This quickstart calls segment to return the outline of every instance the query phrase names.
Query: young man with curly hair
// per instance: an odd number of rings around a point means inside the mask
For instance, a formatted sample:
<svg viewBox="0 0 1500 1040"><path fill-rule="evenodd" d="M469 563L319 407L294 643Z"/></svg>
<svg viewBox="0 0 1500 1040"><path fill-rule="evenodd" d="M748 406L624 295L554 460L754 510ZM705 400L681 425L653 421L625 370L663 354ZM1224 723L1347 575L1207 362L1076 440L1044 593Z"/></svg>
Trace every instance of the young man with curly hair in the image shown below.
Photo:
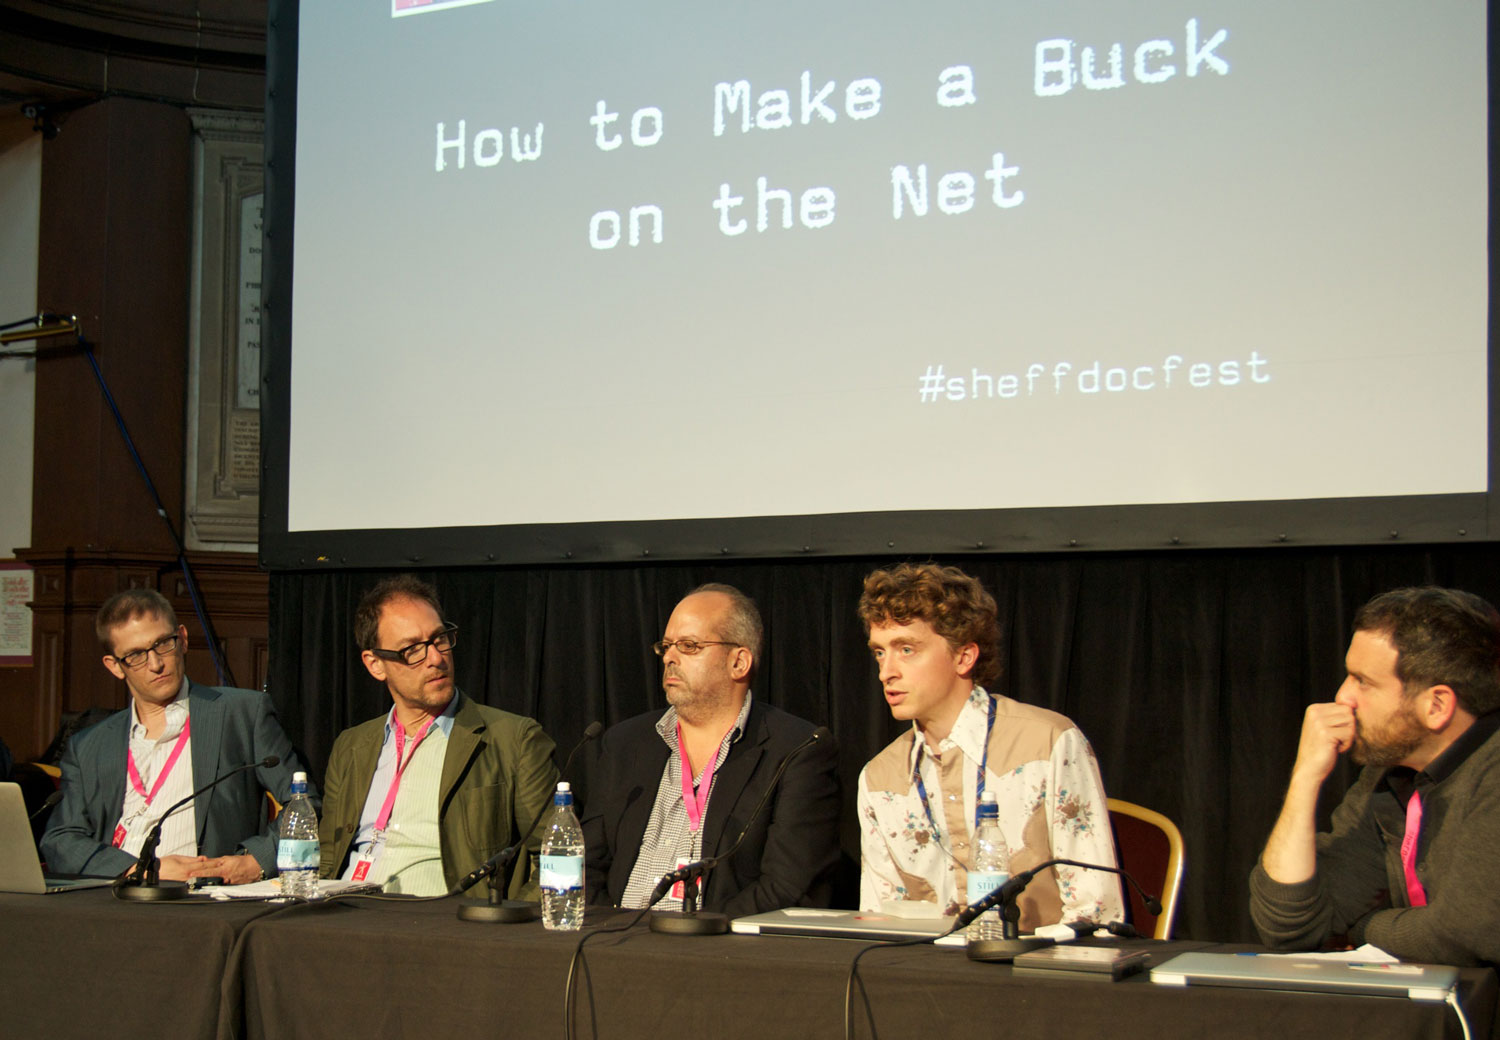
<svg viewBox="0 0 1500 1040"><path fill-rule="evenodd" d="M862 834L861 909L874 910L891 901L934 903L943 914L956 913L966 903L970 846L979 802L986 790L996 795L1013 875L1056 857L1114 866L1115 857L1102 782L1093 751L1081 731L1064 716L985 691L1000 676L999 627L995 601L974 578L955 568L928 563L877 570L866 578L858 612L867 629L884 697L895 719L912 722L911 728L868 763L860 774L857 804ZM1124 908L1114 873L1056 866L1036 876L1019 899L1021 931L1059 922L1122 920Z"/></svg>

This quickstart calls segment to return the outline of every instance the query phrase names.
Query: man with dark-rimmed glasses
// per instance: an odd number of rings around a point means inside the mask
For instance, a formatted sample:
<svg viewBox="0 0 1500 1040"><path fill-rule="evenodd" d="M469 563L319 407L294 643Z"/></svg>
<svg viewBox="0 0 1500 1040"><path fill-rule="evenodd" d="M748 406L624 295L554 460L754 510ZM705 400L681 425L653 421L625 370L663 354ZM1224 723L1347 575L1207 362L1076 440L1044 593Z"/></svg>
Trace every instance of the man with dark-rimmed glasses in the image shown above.
<svg viewBox="0 0 1500 1040"><path fill-rule="evenodd" d="M51 817L40 847L52 872L109 876L122 874L136 862L143 842L166 809L230 770L275 756L279 764L244 772L199 795L191 805L166 818L158 851L161 878L175 880L214 876L232 884L255 881L276 873L276 839L268 817L265 790L284 803L290 796L292 773L303 769L265 694L249 690L198 685L186 677L187 630L178 623L171 604L154 590L130 589L110 597L96 615L96 633L104 649L103 666L125 683L130 700L127 708L70 738L61 761L63 799Z"/></svg>
<svg viewBox="0 0 1500 1040"><path fill-rule="evenodd" d="M418 895L439 895L496 853L519 840L549 803L557 777L552 742L534 720L474 702L455 687L452 663L458 628L444 620L434 587L409 575L384 580L365 594L355 613L355 635L366 670L389 689L392 711L341 733L334 743L326 773L324 812L320 826L322 876L383 883L387 891ZM539 892L533 869L541 832L534 828L527 853L511 873L510 896L535 899Z"/></svg>
<svg viewBox="0 0 1500 1040"><path fill-rule="evenodd" d="M838 854L838 790L834 741L822 740L793 756L774 796L757 820L750 819L783 759L812 735L815 727L751 695L750 682L760 655L763 625L753 601L731 586L711 583L694 590L676 606L654 651L662 660L667 712L648 712L613 726L602 738L582 823L586 849L585 891L589 902L631 907L645 906L660 876L690 862L724 853L750 825L739 851L708 874L700 893L700 908L736 916L800 905L828 905ZM682 905L681 885L657 906L672 910Z"/></svg>

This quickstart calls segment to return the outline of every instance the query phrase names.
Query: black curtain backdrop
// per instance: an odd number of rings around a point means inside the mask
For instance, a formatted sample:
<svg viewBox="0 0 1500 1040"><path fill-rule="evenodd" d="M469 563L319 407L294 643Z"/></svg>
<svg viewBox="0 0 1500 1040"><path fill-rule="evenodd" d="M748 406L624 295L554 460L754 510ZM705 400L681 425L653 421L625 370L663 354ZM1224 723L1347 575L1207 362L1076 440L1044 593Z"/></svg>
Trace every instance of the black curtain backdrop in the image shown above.
<svg viewBox="0 0 1500 1040"><path fill-rule="evenodd" d="M1000 604L1005 664L997 692L1067 714L1085 731L1098 755L1108 793L1161 811L1180 824L1188 850L1178 938L1251 940L1246 877L1278 811L1306 703L1331 699L1341 680L1352 612L1373 594L1400 585L1431 583L1465 588L1500 604L1500 554L1492 544L1442 546L1003 556L944 558L980 578ZM767 644L754 686L756 695L835 732L845 804L840 836L847 863L840 899L854 906L859 848L854 809L855 780L863 763L900 732L883 702L855 608L864 574L889 558L416 571L437 585L448 619L461 626L455 656L459 685L477 700L536 718L558 744L560 761L593 719L609 725L644 710L664 708L658 661L649 649L681 595L703 581L728 581L755 598L766 620ZM389 695L362 667L352 637L352 613L362 593L385 572L273 573L269 690L293 739L320 780L333 739L342 729L389 710ZM1355 772L1345 763L1324 787L1324 820ZM574 781L587 798L586 761Z"/></svg>

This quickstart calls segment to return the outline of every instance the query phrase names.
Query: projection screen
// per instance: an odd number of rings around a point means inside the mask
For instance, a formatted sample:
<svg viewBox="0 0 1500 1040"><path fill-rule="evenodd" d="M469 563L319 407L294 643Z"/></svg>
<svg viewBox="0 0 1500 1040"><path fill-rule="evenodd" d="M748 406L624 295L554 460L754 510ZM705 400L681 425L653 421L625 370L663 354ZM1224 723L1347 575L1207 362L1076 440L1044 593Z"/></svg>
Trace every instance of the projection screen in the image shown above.
<svg viewBox="0 0 1500 1040"><path fill-rule="evenodd" d="M272 4L263 347L264 561L274 567L786 555L1485 539L1491 510L1487 3L1343 0L1304 5L1158 1L746 4L386 0L385 4Z"/></svg>

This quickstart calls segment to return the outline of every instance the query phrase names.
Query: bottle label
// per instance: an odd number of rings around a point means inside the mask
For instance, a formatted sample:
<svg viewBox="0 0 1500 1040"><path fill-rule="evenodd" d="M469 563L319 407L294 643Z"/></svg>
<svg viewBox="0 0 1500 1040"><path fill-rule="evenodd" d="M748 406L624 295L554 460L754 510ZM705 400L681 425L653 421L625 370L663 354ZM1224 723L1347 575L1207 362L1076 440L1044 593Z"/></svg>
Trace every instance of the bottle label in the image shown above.
<svg viewBox="0 0 1500 1040"><path fill-rule="evenodd" d="M282 873L294 870L310 870L316 872L319 865L320 849L318 841L312 840L283 838L279 840L277 848L277 870Z"/></svg>
<svg viewBox="0 0 1500 1040"><path fill-rule="evenodd" d="M983 872L969 871L967 875L967 902L971 905L985 898L995 889L999 887L1009 880L1010 874L1001 872Z"/></svg>
<svg viewBox="0 0 1500 1040"><path fill-rule="evenodd" d="M583 857L575 855L550 855L543 853L540 858L540 884L543 889L555 892L581 890L583 881Z"/></svg>

